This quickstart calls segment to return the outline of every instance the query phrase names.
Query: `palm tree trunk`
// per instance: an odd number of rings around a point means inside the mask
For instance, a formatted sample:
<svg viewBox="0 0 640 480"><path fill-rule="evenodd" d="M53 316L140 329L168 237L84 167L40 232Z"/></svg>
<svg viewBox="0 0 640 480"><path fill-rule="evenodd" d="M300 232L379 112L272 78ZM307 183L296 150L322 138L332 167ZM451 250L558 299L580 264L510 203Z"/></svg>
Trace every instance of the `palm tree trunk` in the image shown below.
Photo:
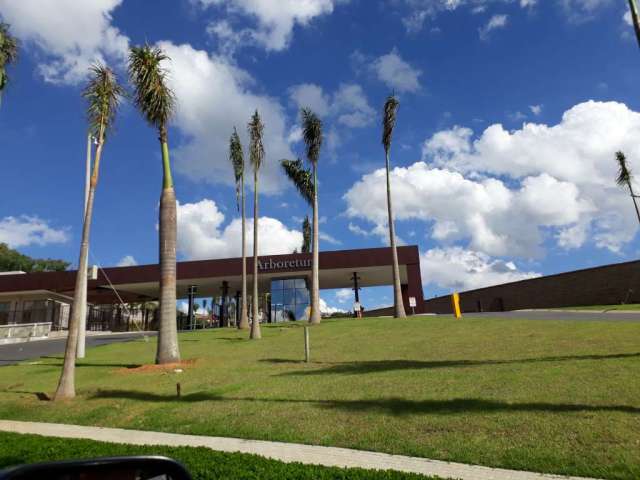
<svg viewBox="0 0 640 480"><path fill-rule="evenodd" d="M79 324L77 352L76 351L77 358L85 358L86 329L87 297L87 275L84 275L84 284L81 291L82 298L79 307L81 311L80 316L81 320ZM92 135L89 133L87 137L86 162L85 170L86 172L85 191L84 206L84 214L86 217L86 212L88 200L88 194L90 187L91 153L92 155ZM88 263L88 248L87 250L87 265Z"/></svg>
<svg viewBox="0 0 640 480"><path fill-rule="evenodd" d="M160 138L162 150L163 170L163 188L160 200L159 223L159 252L160 274L160 300L159 305L160 315L156 359L156 364L180 362L180 355L177 334L176 311L176 264L177 216L176 199L171 174L168 144L166 131L162 129L160 133Z"/></svg>
<svg viewBox="0 0 640 480"><path fill-rule="evenodd" d="M247 305L247 282L246 259L246 223L245 204L244 171L241 178L241 187L242 203L241 207L242 223L242 291L240 317L240 321L237 328L245 330L249 328Z"/></svg>
<svg viewBox="0 0 640 480"><path fill-rule="evenodd" d="M630 180L628 184L629 191L632 198L639 223L640 223L640 211L637 202L636 194L635 196Z"/></svg>
<svg viewBox="0 0 640 480"><path fill-rule="evenodd" d="M638 17L638 11L637 7L636 0L629 0L629 3L632 20L633 25L637 41L640 46L640 21Z"/></svg>
<svg viewBox="0 0 640 480"><path fill-rule="evenodd" d="M77 274L76 278L72 308L72 313L66 345L62 372L56 392L53 400L70 399L75 397L75 363L77 351L79 326L82 321L86 321L86 312L80 308L83 301L86 305L87 262L92 214L103 144L101 140L97 147L84 218Z"/></svg>
<svg viewBox="0 0 640 480"><path fill-rule="evenodd" d="M250 335L250 339L261 339L261 330L258 315L259 311L258 290L258 232L259 228L258 221L258 172L257 168L254 168L254 211L253 234L253 284L252 307L252 319Z"/></svg>
<svg viewBox="0 0 640 480"><path fill-rule="evenodd" d="M398 260L393 215L390 180L390 174L389 153L387 150L386 155L386 185L387 193L388 215L388 219L390 240L390 244L392 252L392 269L393 277L394 299L394 318L405 318L406 316L402 296Z"/></svg>
<svg viewBox="0 0 640 480"><path fill-rule="evenodd" d="M314 186L313 207L313 236L312 259L311 301L310 316L309 323L314 324L320 324L321 320L321 316L319 300L319 225L318 202L317 166L314 162L313 167Z"/></svg>

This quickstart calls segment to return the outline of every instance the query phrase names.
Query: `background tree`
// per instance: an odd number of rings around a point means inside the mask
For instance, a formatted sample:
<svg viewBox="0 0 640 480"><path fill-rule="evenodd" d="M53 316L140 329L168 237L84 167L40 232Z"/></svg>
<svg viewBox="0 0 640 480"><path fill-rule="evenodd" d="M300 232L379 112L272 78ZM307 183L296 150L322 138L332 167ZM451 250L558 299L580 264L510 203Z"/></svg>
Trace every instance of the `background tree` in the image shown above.
<svg viewBox="0 0 640 480"><path fill-rule="evenodd" d="M8 81L8 77L6 69L9 64L13 63L17 60L18 50L18 42L10 33L10 28L8 24L4 23L0 23L0 103L1 101L3 92L7 85Z"/></svg>
<svg viewBox="0 0 640 480"><path fill-rule="evenodd" d="M303 108L301 112L303 127L303 137L306 147L307 160L311 163L313 179L313 215L312 260L311 299L309 323L314 324L319 324L321 320L321 316L319 298L319 223L318 200L318 190L317 171L321 145L323 140L322 131L322 122L309 108Z"/></svg>
<svg viewBox="0 0 640 480"><path fill-rule="evenodd" d="M177 334L176 309L176 258L177 214L176 199L171 171L168 142L168 122L174 110L175 104L174 94L167 85L166 71L161 67L161 62L170 60L159 48L146 45L141 47L132 47L129 56L129 75L134 88L134 103L149 124L158 130L161 147L163 172L163 181L159 212L159 254L160 272L159 327L156 358L156 364L172 363L180 361L180 355Z"/></svg>
<svg viewBox="0 0 640 480"><path fill-rule="evenodd" d="M258 111L256 110L248 126L248 130L250 139L250 160L254 173L254 210L253 233L253 284L252 307L252 318L250 334L250 339L261 339L261 332L259 320L258 277L258 234L259 228L258 205L258 173L263 161L265 153L263 142L263 134L264 126L260 118Z"/></svg>
<svg viewBox="0 0 640 480"><path fill-rule="evenodd" d="M396 121L396 111L399 103L393 95L387 98L384 106L383 119L383 129L382 142L385 151L386 169L386 183L388 214L388 224L389 228L390 244L392 252L392 265L394 296L394 318L405 318L406 316L402 296L396 242L393 216L391 186L390 183L390 149L393 131Z"/></svg>
<svg viewBox="0 0 640 480"><path fill-rule="evenodd" d="M10 248L6 243L0 243L0 272L17 271L23 271L28 273L32 272L51 271L65 271L71 263L63 260L49 259L39 259L30 257Z"/></svg>
<svg viewBox="0 0 640 480"><path fill-rule="evenodd" d="M311 225L307 214L304 219L302 228L303 238L303 243L301 249L302 253L310 253L312 248L311 243L312 238Z"/></svg>
<svg viewBox="0 0 640 480"><path fill-rule="evenodd" d="M247 282L246 259L246 217L245 210L244 165L244 158L242 146L239 136L235 127L230 139L230 158L234 171L236 186L236 196L238 209L241 210L242 236L242 278L240 316L240 321L237 328L245 330L249 328L247 305Z"/></svg>
<svg viewBox="0 0 640 480"><path fill-rule="evenodd" d="M72 306L72 313L65 351L65 355L62 372L54 399L75 398L75 364L79 324L87 320L81 316L83 311L80 307L82 302L86 303L87 254L89 246L90 231L95 193L98 181L99 169L106 133L112 127L119 102L123 93L122 89L118 84L113 73L108 67L99 64L91 67L91 79L82 94L88 103L87 113L90 130L96 139L95 152L95 160L93 166L83 225L78 266Z"/></svg>
<svg viewBox="0 0 640 480"><path fill-rule="evenodd" d="M616 182L619 186L628 188L631 197L633 201L638 220L640 223L640 211L638 206L637 201L638 196L634 194L632 185L633 179L633 175L628 166L627 165L626 158L623 152L619 151L616 154L616 159L618 166L618 174L616 178Z"/></svg>

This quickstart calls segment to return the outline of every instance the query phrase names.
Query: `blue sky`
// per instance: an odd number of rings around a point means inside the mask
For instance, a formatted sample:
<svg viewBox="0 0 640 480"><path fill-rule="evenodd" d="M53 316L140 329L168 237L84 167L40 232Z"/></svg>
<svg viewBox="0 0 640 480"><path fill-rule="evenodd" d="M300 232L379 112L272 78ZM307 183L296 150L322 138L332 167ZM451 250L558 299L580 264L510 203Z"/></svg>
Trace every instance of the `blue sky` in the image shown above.
<svg viewBox="0 0 640 480"><path fill-rule="evenodd" d="M308 210L277 169L278 159L301 156L298 108L309 105L324 118L325 138L320 164L321 249L385 246L383 152L380 142L380 112L386 96L394 90L401 101L392 150L398 237L405 243L419 245L426 296L539 275L637 258L637 224L629 197L615 186L614 151L624 149L633 167L640 170L640 147L635 145L640 131L636 83L640 73L640 53L625 15L626 2L603 0L309 0L305 2L265 0L157 0L153 6L130 0L22 0L0 0L0 15L21 40L20 62L10 68L11 81L0 108L3 179L0 195L0 239L31 255L58 257L76 262L81 224L86 123L81 93L87 68L94 60L106 61L124 82L127 45L157 42L173 59L167 65L179 107L169 132L177 194L180 204L180 258L226 257L237 254L239 229L226 142L235 124L243 134L251 111L257 107L264 116L267 153L260 207L263 253L286 253L299 245L301 219ZM105 265L157 261L157 208L162 170L156 135L130 105L124 104L106 145L95 207L92 237L93 261ZM390 302L388 289L367 291L363 304L372 307ZM350 304L343 292L324 292L326 303L338 307Z"/></svg>

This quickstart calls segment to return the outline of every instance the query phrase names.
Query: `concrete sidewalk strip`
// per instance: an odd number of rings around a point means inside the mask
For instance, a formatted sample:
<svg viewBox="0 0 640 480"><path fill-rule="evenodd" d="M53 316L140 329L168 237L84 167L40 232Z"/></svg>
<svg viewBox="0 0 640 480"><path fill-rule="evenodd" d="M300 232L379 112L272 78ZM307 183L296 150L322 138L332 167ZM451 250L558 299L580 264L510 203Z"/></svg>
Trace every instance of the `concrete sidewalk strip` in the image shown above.
<svg viewBox="0 0 640 480"><path fill-rule="evenodd" d="M377 470L393 470L460 480L596 480L583 477L573 477L485 467L420 458L341 448L267 441L247 440L233 438L201 436L112 428L94 427L47 423L0 420L0 431L56 437L84 439L123 444L204 447L217 451L253 454L289 463L294 462L316 465L340 467L355 467Z"/></svg>

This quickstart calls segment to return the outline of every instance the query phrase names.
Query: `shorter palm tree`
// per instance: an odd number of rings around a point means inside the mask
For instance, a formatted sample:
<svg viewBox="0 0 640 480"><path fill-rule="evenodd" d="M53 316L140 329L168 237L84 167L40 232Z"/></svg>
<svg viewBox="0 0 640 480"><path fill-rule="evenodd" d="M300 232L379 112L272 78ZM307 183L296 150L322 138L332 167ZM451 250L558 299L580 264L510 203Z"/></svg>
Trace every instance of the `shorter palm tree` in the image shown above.
<svg viewBox="0 0 640 480"><path fill-rule="evenodd" d="M258 235L259 227L258 204L258 173L264 159L265 153L263 141L263 136L264 126L257 110L256 110L248 126L248 130L250 139L250 161L252 165L254 173L254 211L253 234L253 284L252 307L252 319L250 333L250 339L261 339L261 332L259 320L259 299L258 258Z"/></svg>
<svg viewBox="0 0 640 480"><path fill-rule="evenodd" d="M243 150L239 136L235 127L230 139L230 158L234 171L236 187L236 197L238 209L241 210L242 224L242 245L241 249L242 253L242 291L240 311L240 322L237 324L239 329L249 329L247 306L247 282L246 259L246 225L245 202L244 174L245 172Z"/></svg>
<svg viewBox="0 0 640 480"><path fill-rule="evenodd" d="M313 212L312 235L312 267L311 290L310 315L309 323L314 324L319 324L321 320L319 288L319 217L318 194L318 164L320 156L320 151L323 141L322 122L314 112L307 108L302 108L301 113L302 121L303 139L305 143L307 159L311 165L312 171L312 183L313 187L312 202Z"/></svg>
<svg viewBox="0 0 640 480"><path fill-rule="evenodd" d="M77 350L78 334L80 323L86 321L82 316L84 310L80 308L81 303L86 301L87 269L87 261L92 214L102 152L107 131L112 127L119 102L124 92L117 82L113 72L107 67L99 64L91 67L92 76L83 94L88 103L88 119L91 132L96 140L96 148L89 190L84 217L78 269L76 276L71 318L65 351L65 355L62 372L54 399L66 399L75 397L75 362Z"/></svg>
<svg viewBox="0 0 640 480"><path fill-rule="evenodd" d="M0 100L1 102L2 94L8 82L8 76L5 68L10 64L14 63L17 59L18 51L18 41L10 33L8 24L4 23L0 23Z"/></svg>
<svg viewBox="0 0 640 480"><path fill-rule="evenodd" d="M622 187L627 187L630 193L630 195L634 203L635 210L640 223L640 211L638 206L637 201L638 196L634 194L632 185L633 179L633 175L628 166L627 167L626 157L623 152L619 151L616 154L616 160L618 164L618 174L616 180L617 184Z"/></svg>
<svg viewBox="0 0 640 480"><path fill-rule="evenodd" d="M392 135L396 122L396 113L399 103L394 95L390 95L385 102L383 114L383 129L382 142L385 152L386 182L386 186L388 213L388 224L392 257L392 270L394 294L394 318L405 318L406 316L402 297L396 240L394 223L390 177L390 151Z"/></svg>

